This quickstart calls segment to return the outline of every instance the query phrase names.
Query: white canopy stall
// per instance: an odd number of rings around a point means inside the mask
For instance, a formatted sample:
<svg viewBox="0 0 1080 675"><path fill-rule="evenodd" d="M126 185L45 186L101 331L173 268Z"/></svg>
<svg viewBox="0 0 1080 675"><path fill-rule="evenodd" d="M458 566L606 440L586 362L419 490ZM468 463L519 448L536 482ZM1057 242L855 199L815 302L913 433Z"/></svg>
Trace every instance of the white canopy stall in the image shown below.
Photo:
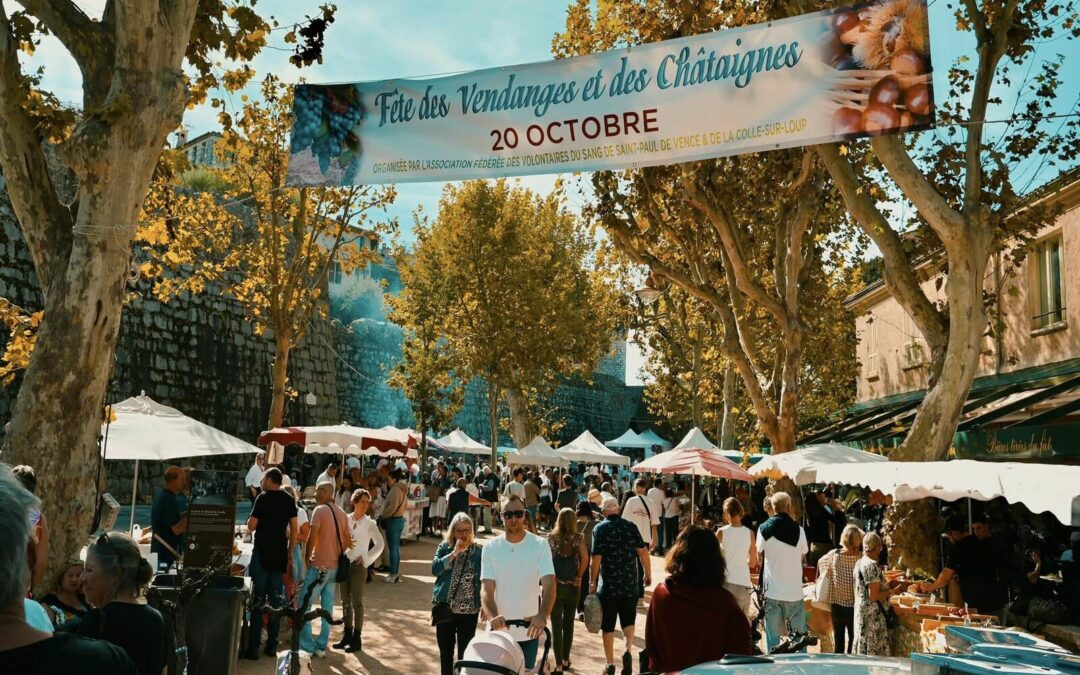
<svg viewBox="0 0 1080 675"><path fill-rule="evenodd" d="M449 451L458 453L490 456L491 448L473 439L460 429L456 429L442 438L440 438L436 441Z"/></svg>
<svg viewBox="0 0 1080 675"><path fill-rule="evenodd" d="M766 456L749 469L750 474L758 478L781 478L785 476L789 477L799 486L815 483L832 482L817 475L817 467L826 464L854 464L856 470L868 464L888 462L887 457L863 451L847 446L829 443L809 446L790 452Z"/></svg>
<svg viewBox="0 0 1080 675"><path fill-rule="evenodd" d="M156 402L144 393L110 406L116 419L101 427L107 441L103 446L103 458L110 460L135 460L135 477L132 490L131 527L134 528L134 513L137 494L139 461L169 461L181 458L214 456L260 452L258 447L185 415L178 410Z"/></svg>
<svg viewBox="0 0 1080 675"><path fill-rule="evenodd" d="M530 465L564 467L568 466L568 461L554 449L540 436L536 436L530 443L514 452L505 454L508 465Z"/></svg>
<svg viewBox="0 0 1080 675"><path fill-rule="evenodd" d="M984 502L1003 496L1009 503L1022 503L1034 513L1050 512L1065 526L1080 526L1080 466L1053 465L1010 462L987 462L972 460L955 460L942 462L889 462L870 465L826 464L817 467L817 481L865 486L893 496L896 501L912 501L928 497L951 501L968 498Z"/></svg>
<svg viewBox="0 0 1080 675"><path fill-rule="evenodd" d="M570 461L626 466L630 464L630 458L610 450L587 430L568 444L556 450L559 455Z"/></svg>

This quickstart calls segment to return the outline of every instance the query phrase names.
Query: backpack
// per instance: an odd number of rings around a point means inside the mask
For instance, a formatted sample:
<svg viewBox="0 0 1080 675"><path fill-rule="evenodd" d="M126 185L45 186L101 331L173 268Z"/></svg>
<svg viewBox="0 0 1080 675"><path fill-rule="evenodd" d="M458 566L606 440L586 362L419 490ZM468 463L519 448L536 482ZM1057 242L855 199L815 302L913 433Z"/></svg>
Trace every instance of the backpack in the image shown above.
<svg viewBox="0 0 1080 675"><path fill-rule="evenodd" d="M560 548L554 541L551 542L553 566L557 581L572 581L578 579L578 571L580 560L580 541L578 539L572 547L572 553L569 555L561 555Z"/></svg>

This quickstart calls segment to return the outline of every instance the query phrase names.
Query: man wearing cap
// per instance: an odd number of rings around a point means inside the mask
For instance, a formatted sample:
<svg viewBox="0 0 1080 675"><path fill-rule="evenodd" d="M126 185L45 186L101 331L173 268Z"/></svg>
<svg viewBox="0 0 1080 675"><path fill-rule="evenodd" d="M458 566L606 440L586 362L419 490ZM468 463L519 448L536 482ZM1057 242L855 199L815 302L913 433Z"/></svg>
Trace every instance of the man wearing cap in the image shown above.
<svg viewBox="0 0 1080 675"><path fill-rule="evenodd" d="M165 569L178 559L182 545L183 536L186 531L188 523L186 512L181 513L179 497L184 488L184 472L179 466L170 466L164 473L164 487L160 489L154 499L151 515L153 538L150 551L158 555L158 569Z"/></svg>
<svg viewBox="0 0 1080 675"><path fill-rule="evenodd" d="M249 500L253 503L261 490L261 483L264 471L265 461L265 451L260 451L256 454L254 462L247 473L245 479L245 489Z"/></svg>

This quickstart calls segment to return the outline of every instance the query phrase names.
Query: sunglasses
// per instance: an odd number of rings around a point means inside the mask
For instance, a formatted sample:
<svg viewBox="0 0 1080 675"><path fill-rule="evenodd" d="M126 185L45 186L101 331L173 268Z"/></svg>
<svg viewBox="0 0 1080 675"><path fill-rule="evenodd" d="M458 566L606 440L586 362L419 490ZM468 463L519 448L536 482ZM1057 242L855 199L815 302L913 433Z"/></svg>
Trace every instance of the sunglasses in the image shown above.
<svg viewBox="0 0 1080 675"><path fill-rule="evenodd" d="M511 519L516 518L524 518L526 511L522 510L516 510L512 511L502 511L502 517Z"/></svg>

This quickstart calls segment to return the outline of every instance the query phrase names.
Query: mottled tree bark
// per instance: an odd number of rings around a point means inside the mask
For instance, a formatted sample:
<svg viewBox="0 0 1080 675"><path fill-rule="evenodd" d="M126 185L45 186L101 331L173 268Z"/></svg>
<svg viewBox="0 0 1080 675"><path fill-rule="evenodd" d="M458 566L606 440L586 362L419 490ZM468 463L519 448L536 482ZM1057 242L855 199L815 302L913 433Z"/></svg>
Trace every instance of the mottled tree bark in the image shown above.
<svg viewBox="0 0 1080 675"><path fill-rule="evenodd" d="M278 428L282 425L287 394L288 374L288 366L291 350L293 345L291 337L286 330L274 333L275 345L275 357L272 366L272 398L268 421L268 429Z"/></svg>
<svg viewBox="0 0 1080 675"><path fill-rule="evenodd" d="M161 6L157 3L111 3L101 22L92 22L72 5L33 4L34 12L70 50L83 71L85 113L70 138L58 146L58 154L79 180L78 202L70 210L61 204L47 174L41 134L20 105L26 94L7 17L0 9L0 155L11 201L34 261L44 300L44 313L34 352L24 377L4 442L5 462L33 464L39 477L39 490L51 529L49 577L86 543L96 499L97 443L120 322L124 286L138 214L167 134L179 125L187 97L181 67L198 3L194 0L179 0Z"/></svg>

